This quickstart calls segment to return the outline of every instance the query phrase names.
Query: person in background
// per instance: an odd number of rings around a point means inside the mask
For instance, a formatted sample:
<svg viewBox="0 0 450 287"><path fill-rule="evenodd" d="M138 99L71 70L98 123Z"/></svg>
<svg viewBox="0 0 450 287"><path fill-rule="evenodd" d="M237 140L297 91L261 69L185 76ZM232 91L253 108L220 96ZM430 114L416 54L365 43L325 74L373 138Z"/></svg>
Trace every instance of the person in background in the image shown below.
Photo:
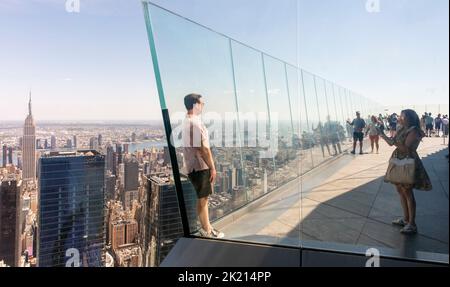
<svg viewBox="0 0 450 287"><path fill-rule="evenodd" d="M349 121L350 123L350 119L348 118L346 122L346 129L348 138L351 143L353 136L353 128L350 124Z"/></svg>
<svg viewBox="0 0 450 287"><path fill-rule="evenodd" d="M403 212L403 217L392 221L393 225L401 226L402 228L400 232L407 235L417 233L418 229L415 221L416 215L416 202L413 189L428 191L432 189L432 185L424 166L417 152L417 149L422 139L425 135L420 128L420 120L416 112L408 109L401 112L399 121L402 127L397 133L395 137L388 137L379 129L381 137L391 146L395 145L396 147L390 159L398 159L413 158L415 162L414 184L400 184L394 183L399 194Z"/></svg>
<svg viewBox="0 0 450 287"><path fill-rule="evenodd" d="M433 126L434 119L432 118L432 114L430 113L429 112L425 119L426 133L425 137L430 137L432 136Z"/></svg>
<svg viewBox="0 0 450 287"><path fill-rule="evenodd" d="M420 119L420 123L421 129L425 132L426 132L426 128L425 119L427 117L427 113L425 112Z"/></svg>
<svg viewBox="0 0 450 287"><path fill-rule="evenodd" d="M397 130L397 121L398 123L397 115L398 114L394 113L389 117L388 121L389 125L390 135L392 137L394 137Z"/></svg>
<svg viewBox="0 0 450 287"><path fill-rule="evenodd" d="M364 129L366 126L365 120L361 118L361 115L359 111L356 112L356 117L352 122L348 121L346 122L351 126L353 126L353 149L351 153L354 154L356 153L356 146L358 141L359 141L360 147L360 153L362 156L363 152L363 147Z"/></svg>
<svg viewBox="0 0 450 287"><path fill-rule="evenodd" d="M441 114L438 114L438 115L435 119L434 121L436 134L436 137L440 137L440 133L442 125L442 121Z"/></svg>
<svg viewBox="0 0 450 287"><path fill-rule="evenodd" d="M378 129L383 130L376 117L372 115L371 120L371 122L367 125L366 132L366 136L369 135L369 137L371 144L371 153L375 152L374 151L374 146L376 146L376 152L378 155L379 151L379 133Z"/></svg>
<svg viewBox="0 0 450 287"><path fill-rule="evenodd" d="M328 137L328 136L324 130L324 128L321 122L320 121L316 129L313 129L314 134L316 141L317 142L318 142L321 148L322 153L324 158L326 157L325 152L325 146L329 155L331 156L330 148L328 142L329 142Z"/></svg>
<svg viewBox="0 0 450 287"><path fill-rule="evenodd" d="M448 115L444 115L442 120L442 124L443 136L446 137L448 136L449 132L449 122Z"/></svg>
<svg viewBox="0 0 450 287"><path fill-rule="evenodd" d="M327 136L334 150L334 156L335 156L342 153L342 151L340 141L341 136L339 135L343 133L343 128L339 123L335 121L331 121L330 116L327 116L327 121L324 126L324 129Z"/></svg>
<svg viewBox="0 0 450 287"><path fill-rule="evenodd" d="M386 129L385 126L385 120L381 113L380 113L377 120L378 120L379 127L384 131Z"/></svg>

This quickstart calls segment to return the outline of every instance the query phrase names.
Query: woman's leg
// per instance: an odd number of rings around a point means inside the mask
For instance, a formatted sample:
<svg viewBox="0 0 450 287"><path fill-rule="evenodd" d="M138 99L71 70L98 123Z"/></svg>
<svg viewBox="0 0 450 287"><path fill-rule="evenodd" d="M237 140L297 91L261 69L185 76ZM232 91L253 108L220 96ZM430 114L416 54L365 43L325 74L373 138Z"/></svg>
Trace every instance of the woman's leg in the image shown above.
<svg viewBox="0 0 450 287"><path fill-rule="evenodd" d="M409 220L408 222L412 225L416 225L415 219L416 215L416 202L413 190L412 188L404 188L403 191L405 195L407 203L408 212Z"/></svg>
<svg viewBox="0 0 450 287"><path fill-rule="evenodd" d="M402 207L404 218L405 221L409 223L409 217L408 206L406 196L401 186L397 185L396 186L397 192L399 193L401 205Z"/></svg>
<svg viewBox="0 0 450 287"><path fill-rule="evenodd" d="M378 135L375 139L376 150L378 154L379 151L379 137Z"/></svg>
<svg viewBox="0 0 450 287"><path fill-rule="evenodd" d="M375 141L373 137L370 137L371 145L371 150L372 154L374 151L374 147Z"/></svg>

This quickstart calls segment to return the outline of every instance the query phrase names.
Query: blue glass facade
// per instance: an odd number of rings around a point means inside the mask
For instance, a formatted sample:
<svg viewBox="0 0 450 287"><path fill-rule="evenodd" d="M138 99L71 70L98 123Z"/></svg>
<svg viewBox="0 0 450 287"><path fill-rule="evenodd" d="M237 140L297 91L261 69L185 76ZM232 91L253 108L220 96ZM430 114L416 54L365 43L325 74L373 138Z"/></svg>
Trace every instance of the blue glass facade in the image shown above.
<svg viewBox="0 0 450 287"><path fill-rule="evenodd" d="M103 266L105 242L105 194L104 189L105 167L105 157L94 151L62 153L50 153L39 159L39 224L38 247L38 266L42 267L75 265L96 267Z"/></svg>

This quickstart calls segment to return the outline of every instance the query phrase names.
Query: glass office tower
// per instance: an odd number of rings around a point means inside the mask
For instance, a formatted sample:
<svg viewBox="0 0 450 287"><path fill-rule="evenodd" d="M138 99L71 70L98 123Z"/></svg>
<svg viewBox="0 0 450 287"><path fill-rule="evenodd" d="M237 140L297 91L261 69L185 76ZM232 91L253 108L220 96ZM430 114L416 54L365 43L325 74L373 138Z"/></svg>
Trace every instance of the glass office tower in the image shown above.
<svg viewBox="0 0 450 287"><path fill-rule="evenodd" d="M55 266L63 267L68 265L75 266L89 266L98 267L103 266L105 242L105 194L104 189L105 167L105 160L104 156L95 151L79 151L75 152L49 152L39 159L39 209L38 232L38 266L46 267Z"/></svg>
<svg viewBox="0 0 450 287"><path fill-rule="evenodd" d="M183 228L180 213L178 207L178 201L172 177L162 173L160 174L155 174L145 177L146 183L146 199L145 224L144 246L145 254L145 266L150 267L158 266L163 260L175 244L178 239L183 236ZM192 185L185 176L181 177L182 186L186 196L185 200L189 224L194 231L197 227L196 204L196 194Z"/></svg>
<svg viewBox="0 0 450 287"><path fill-rule="evenodd" d="M18 181L15 177L0 179L0 260L4 261L7 266L17 266L19 256L18 251L20 228L19 217L21 181Z"/></svg>

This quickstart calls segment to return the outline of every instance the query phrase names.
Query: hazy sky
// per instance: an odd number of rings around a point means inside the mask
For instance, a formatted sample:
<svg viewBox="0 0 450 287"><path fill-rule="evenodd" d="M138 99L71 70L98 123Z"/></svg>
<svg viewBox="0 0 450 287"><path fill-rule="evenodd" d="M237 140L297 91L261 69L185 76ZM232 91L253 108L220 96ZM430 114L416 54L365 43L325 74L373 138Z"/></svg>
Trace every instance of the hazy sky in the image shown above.
<svg viewBox="0 0 450 287"><path fill-rule="evenodd" d="M360 93L383 104L405 104L448 103L449 51L449 0L380 0L380 12L368 13L365 0L153 0L158 4L284 60L299 64L306 69ZM0 0L0 97L2 105L0 120L23 120L27 112L27 92L32 89L34 114L37 120L110 119L161 119L141 4L139 0L81 0L80 13L67 13L64 0Z"/></svg>

